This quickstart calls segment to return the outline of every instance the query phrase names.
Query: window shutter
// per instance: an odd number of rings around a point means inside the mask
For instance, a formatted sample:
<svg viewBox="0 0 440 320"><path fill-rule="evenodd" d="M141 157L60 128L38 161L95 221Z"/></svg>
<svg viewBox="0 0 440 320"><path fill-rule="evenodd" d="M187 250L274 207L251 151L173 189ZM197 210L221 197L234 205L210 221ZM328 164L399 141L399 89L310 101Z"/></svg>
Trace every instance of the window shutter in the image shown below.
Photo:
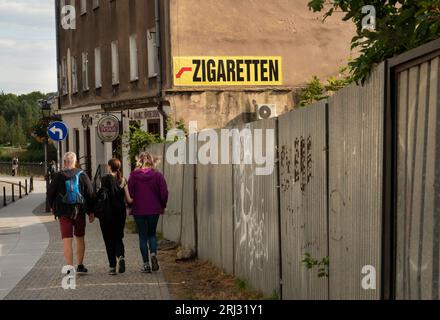
<svg viewBox="0 0 440 320"><path fill-rule="evenodd" d="M76 57L72 57L72 91L73 93L77 93L78 91L78 85L77 62Z"/></svg>
<svg viewBox="0 0 440 320"><path fill-rule="evenodd" d="M112 60L112 84L115 85L119 84L119 62L118 47L118 43L117 41L113 41L111 44Z"/></svg>
<svg viewBox="0 0 440 320"><path fill-rule="evenodd" d="M95 59L95 88L101 88L102 86L102 80L101 61L101 51L99 47L97 48L95 48L95 55L94 53Z"/></svg>
<svg viewBox="0 0 440 320"><path fill-rule="evenodd" d="M82 54L82 62L83 80L83 90L85 91L89 90L88 71L88 53L86 52Z"/></svg>
<svg viewBox="0 0 440 320"><path fill-rule="evenodd" d="M138 61L137 40L137 36L135 35L131 35L129 39L130 57L130 81L134 81L138 80Z"/></svg>
<svg viewBox="0 0 440 320"><path fill-rule="evenodd" d="M156 44L155 31L156 30L152 29L148 31L147 38L148 70L148 74L149 78L156 77L158 73L158 50Z"/></svg>

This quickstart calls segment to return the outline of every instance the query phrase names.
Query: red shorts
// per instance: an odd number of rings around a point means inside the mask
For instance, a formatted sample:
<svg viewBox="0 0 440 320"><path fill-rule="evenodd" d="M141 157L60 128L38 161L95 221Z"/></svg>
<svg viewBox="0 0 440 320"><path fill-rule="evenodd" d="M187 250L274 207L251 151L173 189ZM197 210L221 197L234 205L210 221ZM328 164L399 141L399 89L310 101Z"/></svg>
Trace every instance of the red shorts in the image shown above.
<svg viewBox="0 0 440 320"><path fill-rule="evenodd" d="M86 215L83 213L79 213L75 219L69 217L65 217L63 216L59 218L60 227L62 238L62 239L71 238L75 235L75 237L81 238L85 236L86 222Z"/></svg>

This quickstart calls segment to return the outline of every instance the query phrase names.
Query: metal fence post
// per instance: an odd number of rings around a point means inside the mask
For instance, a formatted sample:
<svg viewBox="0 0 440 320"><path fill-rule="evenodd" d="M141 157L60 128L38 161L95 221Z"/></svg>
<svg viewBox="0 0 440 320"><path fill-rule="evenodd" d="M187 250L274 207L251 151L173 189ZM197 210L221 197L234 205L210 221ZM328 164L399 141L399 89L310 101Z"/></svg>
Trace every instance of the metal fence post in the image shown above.
<svg viewBox="0 0 440 320"><path fill-rule="evenodd" d="M12 193L12 202L15 202L15 196L14 192L15 192L14 188L14 184L11 185Z"/></svg>
<svg viewBox="0 0 440 320"><path fill-rule="evenodd" d="M25 179L25 194L27 197L28 193L28 181L29 180Z"/></svg>
<svg viewBox="0 0 440 320"><path fill-rule="evenodd" d="M33 176L31 176L30 179L30 187L29 188L30 192L33 192L34 191L33 182Z"/></svg>
<svg viewBox="0 0 440 320"><path fill-rule="evenodd" d="M22 184L20 180L19 183L19 199L22 199Z"/></svg>
<svg viewBox="0 0 440 320"><path fill-rule="evenodd" d="M6 193L6 187L3 187L3 200L4 206L7 206Z"/></svg>

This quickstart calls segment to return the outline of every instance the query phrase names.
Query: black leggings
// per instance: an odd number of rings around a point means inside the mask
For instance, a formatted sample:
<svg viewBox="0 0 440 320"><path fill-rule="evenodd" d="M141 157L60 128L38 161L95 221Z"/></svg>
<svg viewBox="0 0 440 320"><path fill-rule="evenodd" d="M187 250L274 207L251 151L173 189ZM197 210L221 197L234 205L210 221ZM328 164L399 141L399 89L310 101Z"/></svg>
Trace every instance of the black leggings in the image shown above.
<svg viewBox="0 0 440 320"><path fill-rule="evenodd" d="M125 223L117 223L103 220L105 221L100 220L100 225L104 240L110 268L115 268L117 264L117 258L125 256L125 250L123 241L124 235L124 231Z"/></svg>

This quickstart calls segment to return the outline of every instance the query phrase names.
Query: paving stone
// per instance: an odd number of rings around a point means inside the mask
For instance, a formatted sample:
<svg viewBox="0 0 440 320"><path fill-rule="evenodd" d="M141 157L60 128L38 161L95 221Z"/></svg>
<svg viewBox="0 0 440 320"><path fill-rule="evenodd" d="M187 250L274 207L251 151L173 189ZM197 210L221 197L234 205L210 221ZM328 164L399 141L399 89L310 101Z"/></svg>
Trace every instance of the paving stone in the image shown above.
<svg viewBox="0 0 440 320"><path fill-rule="evenodd" d="M63 244L60 235L58 222L54 220L48 214L35 211L34 213L45 227L49 235L49 242L46 249L36 263L14 288L6 295L5 300L162 300L171 299L167 284L161 272L153 274L142 274L140 270L142 262L138 244L138 236L134 234L126 234L124 241L126 249L126 274L112 276L107 275L108 265L105 249L98 221L87 225L86 238L86 251L85 264L89 271L87 275L77 277L76 290L66 290L62 288L62 281L64 276L61 271L64 265ZM13 257L0 257L8 260L7 265L18 263L17 268L27 269L26 255L33 255L33 244L27 248L20 244L18 254ZM37 228L35 232L41 232ZM35 245L36 250L39 245Z"/></svg>

